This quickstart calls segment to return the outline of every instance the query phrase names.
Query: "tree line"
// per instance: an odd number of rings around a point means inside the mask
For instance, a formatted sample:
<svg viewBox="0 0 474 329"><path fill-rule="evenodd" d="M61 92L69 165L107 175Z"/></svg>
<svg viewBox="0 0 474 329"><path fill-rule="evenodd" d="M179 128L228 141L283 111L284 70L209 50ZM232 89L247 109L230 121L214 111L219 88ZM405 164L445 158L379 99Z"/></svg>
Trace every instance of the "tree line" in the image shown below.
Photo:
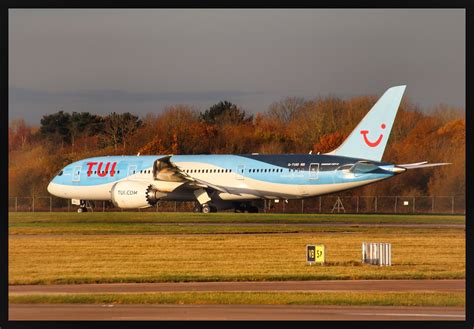
<svg viewBox="0 0 474 329"><path fill-rule="evenodd" d="M46 187L51 178L63 167L73 161L88 157L104 155L123 155L206 154L240 154L259 153L263 154L329 152L338 146L355 127L376 101L376 97L366 96L343 99L331 96L311 99L288 97L271 104L266 111L251 115L239 106L228 101L222 101L201 112L195 107L187 105L168 106L159 113L150 113L142 117L129 113L111 113L104 116L83 112L57 112L42 117L39 127L26 124L24 120L12 120L9 124L9 195L17 196L47 195ZM465 121L463 109L440 105L430 111L423 111L416 105L404 99L400 106L384 156L383 161L401 164L426 160L432 162L452 162L449 166L409 171L390 180L344 192L347 195L465 195Z"/></svg>

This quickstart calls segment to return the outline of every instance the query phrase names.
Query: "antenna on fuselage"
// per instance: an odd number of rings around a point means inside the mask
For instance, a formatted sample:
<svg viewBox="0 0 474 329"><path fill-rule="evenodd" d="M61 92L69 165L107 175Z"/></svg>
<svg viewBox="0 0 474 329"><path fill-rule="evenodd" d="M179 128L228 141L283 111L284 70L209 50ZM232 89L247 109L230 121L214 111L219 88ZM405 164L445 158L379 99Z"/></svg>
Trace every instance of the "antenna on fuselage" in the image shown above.
<svg viewBox="0 0 474 329"><path fill-rule="evenodd" d="M139 153L138 151L137 156L140 156L140 152Z"/></svg>
<svg viewBox="0 0 474 329"><path fill-rule="evenodd" d="M311 151L310 149L309 154L312 154L312 150Z"/></svg>

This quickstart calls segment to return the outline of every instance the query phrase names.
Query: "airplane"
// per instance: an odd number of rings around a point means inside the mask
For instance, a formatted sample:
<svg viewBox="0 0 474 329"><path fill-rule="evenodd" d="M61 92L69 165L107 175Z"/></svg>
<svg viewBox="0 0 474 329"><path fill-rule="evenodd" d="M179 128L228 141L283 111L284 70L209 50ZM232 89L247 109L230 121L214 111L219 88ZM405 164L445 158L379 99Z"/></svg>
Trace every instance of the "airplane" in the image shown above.
<svg viewBox="0 0 474 329"><path fill-rule="evenodd" d="M341 145L333 151L323 154L266 154L229 155L219 154L191 155L107 156L88 158L67 165L52 179L47 188L48 192L57 197L71 199L73 204L79 205L78 212L87 211L87 202L94 200L108 200L121 209L144 208L156 205L159 200L176 201L196 201L195 212L209 213L232 208L237 212L259 212L254 202L264 199L276 202L313 197L351 189L386 179L412 169L446 165L450 163L427 163L427 161L409 164L394 164L381 161L406 85L389 88L380 98Z"/></svg>

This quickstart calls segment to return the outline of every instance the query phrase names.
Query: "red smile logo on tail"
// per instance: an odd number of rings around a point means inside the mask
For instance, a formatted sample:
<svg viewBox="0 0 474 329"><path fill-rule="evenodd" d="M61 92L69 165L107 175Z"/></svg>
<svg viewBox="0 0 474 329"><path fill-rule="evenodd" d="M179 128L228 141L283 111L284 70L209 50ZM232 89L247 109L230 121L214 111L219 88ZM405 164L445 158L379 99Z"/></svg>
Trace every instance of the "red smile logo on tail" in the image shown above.
<svg viewBox="0 0 474 329"><path fill-rule="evenodd" d="M367 137L367 134L370 132L367 130L361 130L360 132L363 136L365 143L370 147L375 147L379 145L383 137L383 133L382 135L381 133L375 142L371 142ZM382 123L381 126L382 129L385 129L386 127L385 123Z"/></svg>

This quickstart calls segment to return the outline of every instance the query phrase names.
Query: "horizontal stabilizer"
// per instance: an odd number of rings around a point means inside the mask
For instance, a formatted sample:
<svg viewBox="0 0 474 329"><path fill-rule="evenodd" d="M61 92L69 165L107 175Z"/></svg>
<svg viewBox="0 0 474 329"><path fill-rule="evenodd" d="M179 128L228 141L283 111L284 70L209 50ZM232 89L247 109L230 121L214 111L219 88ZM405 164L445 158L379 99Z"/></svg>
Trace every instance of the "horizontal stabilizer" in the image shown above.
<svg viewBox="0 0 474 329"><path fill-rule="evenodd" d="M408 164L403 164L397 165L397 167L401 167L407 169L414 169L439 166L448 165L452 163L427 163L427 161L425 161L423 162Z"/></svg>

